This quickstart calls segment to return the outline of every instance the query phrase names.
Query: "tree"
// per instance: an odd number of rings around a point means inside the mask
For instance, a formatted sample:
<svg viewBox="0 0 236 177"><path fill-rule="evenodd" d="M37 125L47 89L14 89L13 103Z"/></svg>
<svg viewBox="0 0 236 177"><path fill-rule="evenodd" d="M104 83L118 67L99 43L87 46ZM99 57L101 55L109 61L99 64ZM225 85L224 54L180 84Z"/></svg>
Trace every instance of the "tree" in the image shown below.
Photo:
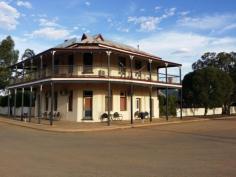
<svg viewBox="0 0 236 177"><path fill-rule="evenodd" d="M225 105L223 106L229 108L229 102L233 89L233 82L229 75L226 73L216 68L212 67L207 67L205 68L196 70L186 75L183 80L183 96L184 102L193 106L200 107L204 106L205 110L205 115L207 114L207 110L210 108L214 108L215 107Z"/></svg>
<svg viewBox="0 0 236 177"><path fill-rule="evenodd" d="M177 100L176 96L174 95L168 95L168 115L176 116ZM159 111L161 116L165 116L166 114L166 96L162 95L160 95L158 96L159 104Z"/></svg>
<svg viewBox="0 0 236 177"><path fill-rule="evenodd" d="M226 73L230 76L234 84L233 85L233 93L232 93L230 98L228 101L227 105L228 106L224 105L223 110L225 113L229 113L229 107L228 105L236 103L236 53L234 52L229 53L223 52L217 53L219 54L212 52L214 53L207 52L196 62L192 65L193 70L196 70L208 67L213 67L217 68Z"/></svg>
<svg viewBox="0 0 236 177"><path fill-rule="evenodd" d="M34 51L30 49L26 49L23 54L21 58L22 60L33 57L34 55L35 57L35 55Z"/></svg>
<svg viewBox="0 0 236 177"><path fill-rule="evenodd" d="M203 54L200 59L196 62L192 64L193 71L194 70L196 70L208 67L214 67L219 69L227 73L230 73L232 69L236 67L236 53L232 52L231 53L221 52L217 54L217 53L212 52L208 52L204 54Z"/></svg>
<svg viewBox="0 0 236 177"><path fill-rule="evenodd" d="M19 51L14 49L15 44L14 43L14 42L10 36L9 36L5 38L7 39L3 39L0 44L0 89L4 89L8 84L12 73L11 72L10 68L8 68L9 66L14 64L17 62L19 54Z"/></svg>

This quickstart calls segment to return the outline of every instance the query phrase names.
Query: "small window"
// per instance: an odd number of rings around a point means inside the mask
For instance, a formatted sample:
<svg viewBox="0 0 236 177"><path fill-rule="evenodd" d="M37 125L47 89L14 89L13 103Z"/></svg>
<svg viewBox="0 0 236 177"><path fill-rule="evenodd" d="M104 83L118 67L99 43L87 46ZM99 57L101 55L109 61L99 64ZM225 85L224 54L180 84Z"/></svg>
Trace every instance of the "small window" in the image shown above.
<svg viewBox="0 0 236 177"><path fill-rule="evenodd" d="M83 94L84 97L92 97L93 95L93 91L84 91Z"/></svg>
<svg viewBox="0 0 236 177"><path fill-rule="evenodd" d="M137 60L135 60L135 69L138 70L142 68L142 62Z"/></svg>
<svg viewBox="0 0 236 177"><path fill-rule="evenodd" d="M120 111L126 111L127 109L127 99L126 92L121 92L120 95Z"/></svg>
<svg viewBox="0 0 236 177"><path fill-rule="evenodd" d="M121 67L126 67L126 58L124 57L119 57L118 60L118 66Z"/></svg>
<svg viewBox="0 0 236 177"><path fill-rule="evenodd" d="M86 73L92 73L93 69L92 71L93 67L92 69L93 63L93 54L91 53L84 53L83 56L83 72Z"/></svg>
<svg viewBox="0 0 236 177"><path fill-rule="evenodd" d="M73 111L73 93L72 89L69 93L68 100L68 111L71 111L69 112Z"/></svg>

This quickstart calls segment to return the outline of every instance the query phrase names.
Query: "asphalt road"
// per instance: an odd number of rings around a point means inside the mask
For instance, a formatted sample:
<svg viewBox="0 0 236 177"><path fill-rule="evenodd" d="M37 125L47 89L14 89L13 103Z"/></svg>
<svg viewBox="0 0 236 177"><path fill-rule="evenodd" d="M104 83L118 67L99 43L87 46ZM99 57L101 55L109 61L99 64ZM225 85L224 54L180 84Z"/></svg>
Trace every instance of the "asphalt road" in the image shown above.
<svg viewBox="0 0 236 177"><path fill-rule="evenodd" d="M191 123L140 128L112 131L99 132L71 133L54 133L38 131L4 124L0 124L0 177L69 177L73 176L92 177L96 176L109 177L121 177L125 176L130 177L193 177L232 177L236 176L236 119L230 120L215 120Z"/></svg>

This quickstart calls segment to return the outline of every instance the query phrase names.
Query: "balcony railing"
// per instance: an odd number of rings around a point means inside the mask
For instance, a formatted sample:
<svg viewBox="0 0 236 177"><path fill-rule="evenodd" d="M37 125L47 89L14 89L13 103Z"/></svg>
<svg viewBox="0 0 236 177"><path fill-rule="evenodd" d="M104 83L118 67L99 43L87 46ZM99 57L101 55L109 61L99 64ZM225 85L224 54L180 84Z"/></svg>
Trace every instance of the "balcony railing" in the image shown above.
<svg viewBox="0 0 236 177"><path fill-rule="evenodd" d="M11 84L15 84L42 79L54 77L61 78L74 78L95 77L99 77L104 78L108 77L108 71L107 67L103 66L79 66L71 65L73 66L67 65L58 65L54 66L54 72L53 72L51 67L47 67L42 70L35 70L30 72L28 71L25 73L24 78L21 74L11 79ZM180 80L179 76L175 75L169 75L168 73L167 77L165 74L159 73L153 71L151 74L151 81L150 79L150 75L149 71L145 70L137 70L133 69L133 74L131 78L131 70L130 68L114 67L110 67L110 77L112 78L129 79L147 81L158 82L172 84L180 84Z"/></svg>

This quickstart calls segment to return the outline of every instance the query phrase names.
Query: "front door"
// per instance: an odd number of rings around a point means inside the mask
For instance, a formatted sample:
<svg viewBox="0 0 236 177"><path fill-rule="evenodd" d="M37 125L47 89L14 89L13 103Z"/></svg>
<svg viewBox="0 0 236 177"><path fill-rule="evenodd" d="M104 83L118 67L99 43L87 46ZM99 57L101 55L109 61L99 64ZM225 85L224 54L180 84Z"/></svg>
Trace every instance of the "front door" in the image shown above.
<svg viewBox="0 0 236 177"><path fill-rule="evenodd" d="M93 92L91 91L84 91L84 95L83 93L84 97L83 100L84 106L83 104L84 111L83 109L84 115L84 119L87 120L92 120L92 113L93 97Z"/></svg>

